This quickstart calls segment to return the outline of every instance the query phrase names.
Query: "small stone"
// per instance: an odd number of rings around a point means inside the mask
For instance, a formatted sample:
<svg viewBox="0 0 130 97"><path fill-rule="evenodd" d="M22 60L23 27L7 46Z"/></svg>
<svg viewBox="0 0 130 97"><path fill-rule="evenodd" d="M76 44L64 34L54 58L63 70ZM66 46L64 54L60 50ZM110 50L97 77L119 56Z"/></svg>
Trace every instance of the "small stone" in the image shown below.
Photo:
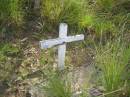
<svg viewBox="0 0 130 97"><path fill-rule="evenodd" d="M90 89L90 95L93 97L93 96L96 97L102 95L102 93L99 89L95 88L91 88L93 89Z"/></svg>
<svg viewBox="0 0 130 97"><path fill-rule="evenodd" d="M26 97L31 97L31 95L28 91L26 94Z"/></svg>

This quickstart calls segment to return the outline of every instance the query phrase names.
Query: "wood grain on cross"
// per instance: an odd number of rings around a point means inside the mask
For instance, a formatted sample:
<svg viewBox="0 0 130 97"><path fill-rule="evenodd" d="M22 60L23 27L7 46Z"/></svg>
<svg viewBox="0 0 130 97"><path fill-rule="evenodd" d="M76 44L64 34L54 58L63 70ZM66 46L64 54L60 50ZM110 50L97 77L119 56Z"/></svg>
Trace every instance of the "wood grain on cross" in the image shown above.
<svg viewBox="0 0 130 97"><path fill-rule="evenodd" d="M36 9L40 8L40 1L42 0L34 0L34 9Z"/></svg>
<svg viewBox="0 0 130 97"><path fill-rule="evenodd" d="M58 46L58 67L61 71L62 70L64 69L65 59L66 45L66 43L73 42L73 41L77 41L84 40L84 35L83 34L72 36L67 36L67 32L68 26L66 23L61 23L59 27L59 38L46 40L40 41L41 49L45 49L50 48L54 46Z"/></svg>

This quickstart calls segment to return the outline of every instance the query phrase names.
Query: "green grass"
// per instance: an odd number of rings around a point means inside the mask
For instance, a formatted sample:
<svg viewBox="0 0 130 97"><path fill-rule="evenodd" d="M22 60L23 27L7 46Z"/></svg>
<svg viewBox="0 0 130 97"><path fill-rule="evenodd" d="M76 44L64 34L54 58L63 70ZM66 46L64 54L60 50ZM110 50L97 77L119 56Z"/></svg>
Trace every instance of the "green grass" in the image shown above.
<svg viewBox="0 0 130 97"><path fill-rule="evenodd" d="M102 34L106 34L108 32L112 33L111 34L111 35L115 35L122 29L120 29L123 24L127 22L128 22L128 8L127 10L123 4L125 4L123 3L130 1L128 0L97 0L93 3L91 3L87 4L86 11L87 9L85 16L81 22L81 26L86 27L91 30L93 31L93 29L95 33L98 37L99 36ZM90 0L85 0L88 1ZM126 28L128 28L127 26Z"/></svg>
<svg viewBox="0 0 130 97"><path fill-rule="evenodd" d="M13 23L20 24L22 23L23 17L22 4L22 0L18 1L20 0L0 0L0 22L2 22L6 23L10 21Z"/></svg>
<svg viewBox="0 0 130 97"><path fill-rule="evenodd" d="M14 0L10 1L9 8L10 6L10 16L12 21L14 21L14 23L19 24L21 24L23 20L23 16L22 7L22 0L21 1L19 0Z"/></svg>
<svg viewBox="0 0 130 97"><path fill-rule="evenodd" d="M130 47L126 47L125 44L120 41L120 39L118 40L117 38L117 40L109 42L105 45L104 46L96 47L96 58L95 56L96 63L99 68L101 68L101 82L106 91L107 92L111 92L116 90L121 89L123 88L126 81L126 79L122 79L122 77L125 71L126 65L128 64L130 56ZM119 91L117 92L122 92L120 91Z"/></svg>
<svg viewBox="0 0 130 97"><path fill-rule="evenodd" d="M54 28L55 30L59 24L59 23L63 22L68 24L71 29L71 25L73 27L73 31L75 27L76 28L80 29L80 22L82 18L83 16L84 18L85 10L86 12L85 5L86 4L85 0L54 0L56 1L52 0L42 0L41 11L41 16L46 26L49 27L49 30L50 28L52 32ZM51 28L48 26L52 26L52 28Z"/></svg>
<svg viewBox="0 0 130 97"><path fill-rule="evenodd" d="M49 77L47 84L44 88L45 92L47 97L72 97L72 89L71 84L67 79L63 80L65 79L61 76L59 75L61 74L54 74L52 75L50 76L52 77Z"/></svg>
<svg viewBox="0 0 130 97"><path fill-rule="evenodd" d="M18 64L19 60L17 60L21 58L19 58L20 56L20 51L19 47L15 46L13 46L13 45L9 43L4 43L6 44L0 44L0 82L6 80L10 79L12 75L10 74L14 73L14 68L18 66Z"/></svg>
<svg viewBox="0 0 130 97"><path fill-rule="evenodd" d="M9 37L10 39L12 35L17 34L14 32L18 32L19 28L21 27L24 22L24 17L23 4L23 0L0 0L0 38L4 38L4 39L6 38L7 39L9 35L10 37Z"/></svg>

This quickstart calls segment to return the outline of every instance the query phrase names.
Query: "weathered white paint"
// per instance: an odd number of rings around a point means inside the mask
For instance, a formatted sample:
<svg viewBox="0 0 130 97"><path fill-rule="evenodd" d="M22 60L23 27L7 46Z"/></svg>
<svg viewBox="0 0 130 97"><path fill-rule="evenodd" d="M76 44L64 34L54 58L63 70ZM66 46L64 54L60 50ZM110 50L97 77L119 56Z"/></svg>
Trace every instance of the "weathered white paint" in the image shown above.
<svg viewBox="0 0 130 97"><path fill-rule="evenodd" d="M68 25L64 23L62 23L61 25L60 23L59 32L59 39L60 37L63 41L62 43L64 44L61 44L58 48L58 68L61 70L65 69L64 68L64 63L65 65L64 61L65 63L65 58L66 46L66 42L65 44L64 40L67 36L67 31ZM64 39L62 39L62 38L63 38Z"/></svg>
<svg viewBox="0 0 130 97"><path fill-rule="evenodd" d="M42 0L34 0L34 9L36 9L40 8L40 1Z"/></svg>
<svg viewBox="0 0 130 97"><path fill-rule="evenodd" d="M40 41L41 48L44 49L50 48L54 46L56 46L60 44L63 44L64 43L62 39L58 38L57 39L53 39Z"/></svg>
<svg viewBox="0 0 130 97"><path fill-rule="evenodd" d="M70 36L63 38L52 39L40 41L41 48L44 49L50 48L54 46L60 45L66 43L72 42L75 41L79 41L84 39L84 35L81 34L81 35Z"/></svg>
<svg viewBox="0 0 130 97"><path fill-rule="evenodd" d="M73 41L77 41L84 40L84 35L83 34L79 35L71 36L67 36L67 32L68 26L66 23L61 23L59 27L59 38L55 39L52 39L40 41L41 49L45 49L50 48L54 46L58 46L58 66L60 70L63 70L64 68L65 57L66 47L66 43L73 42Z"/></svg>

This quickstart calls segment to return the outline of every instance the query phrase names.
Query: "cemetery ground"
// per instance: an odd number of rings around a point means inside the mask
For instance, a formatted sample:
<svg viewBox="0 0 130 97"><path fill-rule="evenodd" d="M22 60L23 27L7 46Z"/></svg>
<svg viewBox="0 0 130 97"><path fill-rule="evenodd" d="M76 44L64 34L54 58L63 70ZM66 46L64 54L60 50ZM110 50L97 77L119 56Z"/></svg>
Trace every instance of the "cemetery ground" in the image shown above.
<svg viewBox="0 0 130 97"><path fill-rule="evenodd" d="M44 97L44 90L43 88L45 83L48 82L47 80L50 75L50 77L54 76L57 71L57 65L58 61L57 57L57 47L52 48L43 50L42 51L39 44L39 40L35 39L30 33L29 37L25 37L20 39L13 39L13 41L4 43L1 43L1 47L2 51L1 53L5 53L3 59L1 57L1 64L12 65L9 67L2 67L0 76L2 79L1 78L0 91L1 97L29 97L31 96L27 96L28 91L32 96L30 97ZM88 77L89 79L92 71L91 67L90 67L92 59L92 55L89 49L90 48L82 48L83 42L77 42L75 43L71 43L67 45L66 59L65 62L65 70L61 71L63 77L64 76L68 76L68 78L67 79L72 81L73 79L73 84L77 90L74 91L78 91L80 88L80 86L84 86L80 83L83 83L83 80L90 81L85 79ZM50 34L45 36L47 38L52 38L55 36ZM88 66L91 69L89 73L89 71Z"/></svg>
<svg viewBox="0 0 130 97"><path fill-rule="evenodd" d="M130 97L130 29L130 0L0 0L0 97Z"/></svg>
<svg viewBox="0 0 130 97"><path fill-rule="evenodd" d="M93 36L85 34L85 38L84 41L76 42L67 44L67 48L65 62L65 66L64 70L58 70L58 60L57 47L46 49L41 49L39 43L40 40L45 39L52 39L58 37L58 33L54 35L50 33L45 35L43 34L39 34L40 38L34 37L35 33L30 35L25 34L21 37L16 38L11 41L10 40L6 42L1 43L1 48L0 46L2 56L0 60L1 60L1 64L6 64L5 68L1 66L0 77L1 77L0 90L1 97L54 97L57 95L56 97L109 97L115 97L116 94L119 97L127 97L129 92L129 88L128 84L126 80L128 71L129 71L128 67L125 65L129 59L129 49L123 48L119 41L114 40L115 44L109 42L109 44L104 46L92 46L94 47L89 46L88 39L92 39ZM113 51L113 49L118 53L120 58L121 62L117 59L117 55ZM102 72L104 77L108 77L103 80L101 76ZM125 73L123 78L118 77ZM107 67L102 66L105 64ZM125 58L123 60L122 56ZM102 62L107 62L103 64ZM118 64L120 66L115 66ZM112 47L112 52L111 50ZM123 68L122 66L123 63Z"/></svg>
<svg viewBox="0 0 130 97"><path fill-rule="evenodd" d="M118 97L129 97L129 86L127 78L129 78L129 65L128 64L130 48L125 48L124 44L120 42L123 37L116 38L116 40L111 40L105 45L100 45L100 42L98 42L98 38L94 40L93 39L95 36L91 34L84 32L85 37L83 41L79 41L70 43L67 43L66 52L65 65L64 70L59 70L58 65L58 46L53 47L48 49L41 49L39 41L50 39L56 39L59 35L58 30L54 33L55 32L45 33L36 33L37 29L37 25L32 22L27 27L29 32L23 33L19 36L13 36L7 39L3 39L0 46L0 62L1 66L0 75L1 78L0 83L0 96L3 97L104 97L102 96L109 97L115 97L115 95ZM74 33L69 33L68 29L68 36L78 35ZM128 39L124 40L129 43ZM129 36L128 33L125 38ZM34 33L28 33L32 31Z"/></svg>

